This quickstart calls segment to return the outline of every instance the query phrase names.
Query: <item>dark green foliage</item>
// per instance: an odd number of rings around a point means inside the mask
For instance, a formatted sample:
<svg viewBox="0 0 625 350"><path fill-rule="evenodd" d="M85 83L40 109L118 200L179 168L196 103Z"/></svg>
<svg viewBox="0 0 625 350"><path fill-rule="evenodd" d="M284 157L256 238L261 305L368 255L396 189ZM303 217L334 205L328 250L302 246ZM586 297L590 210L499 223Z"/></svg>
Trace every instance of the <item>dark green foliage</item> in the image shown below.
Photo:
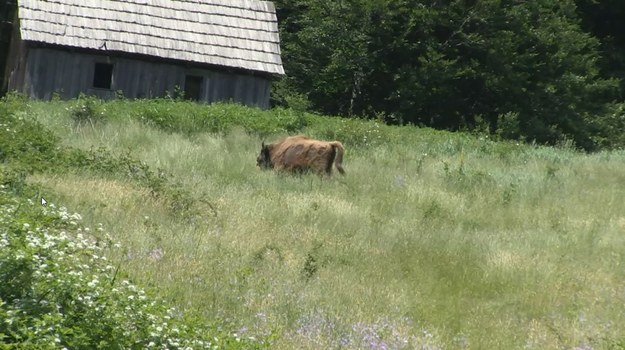
<svg viewBox="0 0 625 350"><path fill-rule="evenodd" d="M582 28L602 41L600 47L601 55L599 64L603 74L608 77L616 77L620 82L620 101L625 97L625 20L625 2L618 0L604 0L600 1L592 0L577 0L578 12L582 20Z"/></svg>
<svg viewBox="0 0 625 350"><path fill-rule="evenodd" d="M526 1L418 1L396 0L384 2L361 0L347 2L327 1L277 0L284 60L287 74L274 94L274 103L289 105L287 95L307 96L311 109L333 115L375 116L382 113L384 121L391 123L409 123L451 130L479 129L496 133L502 137L553 144L568 140L587 150L623 145L609 129L620 128L622 114L615 117L612 102L619 94L618 74L600 74L600 41L581 29L576 3L572 0ZM597 7L589 3L585 18Z"/></svg>
<svg viewBox="0 0 625 350"><path fill-rule="evenodd" d="M307 253L301 273L304 280L309 281L314 278L318 271L324 263L323 259L321 252L323 247L323 243L315 242L311 250Z"/></svg>

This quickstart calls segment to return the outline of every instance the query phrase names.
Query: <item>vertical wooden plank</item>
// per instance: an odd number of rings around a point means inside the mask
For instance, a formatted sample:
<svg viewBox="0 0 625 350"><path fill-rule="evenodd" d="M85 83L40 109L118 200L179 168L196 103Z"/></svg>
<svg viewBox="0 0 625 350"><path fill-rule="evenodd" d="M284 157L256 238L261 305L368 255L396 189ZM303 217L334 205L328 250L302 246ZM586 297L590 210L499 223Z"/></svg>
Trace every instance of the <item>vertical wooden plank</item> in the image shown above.
<svg viewBox="0 0 625 350"><path fill-rule="evenodd" d="M168 67L164 67L164 81L163 83L164 87L165 95L172 96L173 94L176 79L175 78L176 68L175 66L172 66Z"/></svg>
<svg viewBox="0 0 625 350"><path fill-rule="evenodd" d="M7 73L6 79L8 79L7 86L7 91L15 90L24 93L24 82L26 71L26 62L27 64L26 56L28 53L28 49L23 41L22 42L18 35L13 37L7 65ZM16 32L20 32L17 28Z"/></svg>
<svg viewBox="0 0 625 350"><path fill-rule="evenodd" d="M172 81L169 87L173 95L174 92L177 86L182 89L184 85L185 79L185 68L180 66L175 66L172 70ZM204 78L204 84L206 84L207 79L205 75ZM202 90L202 94L206 94L204 90ZM205 85L203 87L205 90Z"/></svg>
<svg viewBox="0 0 625 350"><path fill-rule="evenodd" d="M151 89L152 98L157 98L162 96L161 92L162 84L162 78L161 78L163 71L162 73L161 65L157 63L151 63L150 66L153 75L152 79L152 83L150 87Z"/></svg>
<svg viewBox="0 0 625 350"><path fill-rule="evenodd" d="M113 65L113 72L111 88L113 96L116 96L117 92L121 90L123 92L124 81L127 77L124 73L124 61L122 58L112 57L111 62Z"/></svg>
<svg viewBox="0 0 625 350"><path fill-rule="evenodd" d="M80 55L70 53L66 64L68 67L69 74L68 75L68 82L67 86L63 89L63 93L60 95L65 99L69 99L77 96L82 89L82 83L81 74L85 69L84 64L81 59Z"/></svg>
<svg viewBox="0 0 625 350"><path fill-rule="evenodd" d="M36 65L34 62L36 62L36 57L37 53L35 49L30 49L25 64L25 73L23 87L23 92L28 96L32 98L36 98L35 92L33 91L35 82L34 80Z"/></svg>
<svg viewBox="0 0 625 350"><path fill-rule="evenodd" d="M87 92L91 90L93 86L93 81L95 70L96 56L94 55L82 56L82 54L77 54L82 57L81 61L83 62L84 72L81 76L82 76L82 84L81 88L82 92Z"/></svg>
<svg viewBox="0 0 625 350"><path fill-rule="evenodd" d="M32 98L41 98L42 92L45 87L46 83L48 79L48 68L44 61L42 63L41 54L41 50L37 49L32 50L29 61L31 70L29 75L30 85L29 90Z"/></svg>
<svg viewBox="0 0 625 350"><path fill-rule="evenodd" d="M134 64L134 68L137 72L137 77L133 85L134 85L135 94L135 98L147 98L147 97L144 90L144 86L146 78L146 73L144 69L144 65L138 63Z"/></svg>
<svg viewBox="0 0 625 350"><path fill-rule="evenodd" d="M52 76L50 89L46 91L43 98L47 100L51 99L53 93L57 91L60 92L64 87L64 82L63 77L65 73L67 64L67 60L68 56L65 52L56 52L49 50L45 50L45 56L50 60L54 61L52 72Z"/></svg>
<svg viewBox="0 0 625 350"><path fill-rule="evenodd" d="M206 71L204 74L204 81L201 99L204 102L209 103L211 102L210 97L212 86L212 76L210 71Z"/></svg>
<svg viewBox="0 0 625 350"><path fill-rule="evenodd" d="M219 95L218 97L219 85L219 76L217 72L210 72L210 81L208 95L208 99L207 101L212 103L218 101Z"/></svg>
<svg viewBox="0 0 625 350"><path fill-rule="evenodd" d="M224 95L222 96L222 100L227 102L235 98L235 95L237 79L236 76L229 75L223 74L219 74L221 75L221 79L223 83L224 89Z"/></svg>
<svg viewBox="0 0 625 350"><path fill-rule="evenodd" d="M38 50L39 53L38 58L38 66L44 67L45 73L40 79L40 83L35 87L38 87L37 92L37 98L41 99L45 99L46 92L51 90L53 88L54 78L55 80L54 73L55 63L45 51L46 50Z"/></svg>
<svg viewBox="0 0 625 350"><path fill-rule="evenodd" d="M159 85L158 97L165 97L167 91L169 87L169 74L172 67L173 69L173 65L169 65L161 63L158 63L159 79L158 77Z"/></svg>
<svg viewBox="0 0 625 350"><path fill-rule="evenodd" d="M254 77L246 76L242 79L244 79L245 90L242 98L245 104L251 106L257 106L257 102L255 96L257 94L253 93L260 87L260 82Z"/></svg>
<svg viewBox="0 0 625 350"><path fill-rule="evenodd" d="M137 72L133 61L125 58L117 60L117 83L116 88L122 91L125 97L130 98L136 98L136 94L137 90L134 83L136 79L135 75Z"/></svg>
<svg viewBox="0 0 625 350"><path fill-rule="evenodd" d="M121 88L124 92L125 96L129 98L138 98L139 89L138 88L140 80L140 75L141 73L135 62L133 60L125 59L119 63L123 65L120 70L120 74L124 76L123 84Z"/></svg>
<svg viewBox="0 0 625 350"><path fill-rule="evenodd" d="M154 70L151 63L144 63L143 65L146 76L143 87L144 92L146 96L146 98L152 98L154 97L153 93L154 77Z"/></svg>
<svg viewBox="0 0 625 350"><path fill-rule="evenodd" d="M245 105L268 108L271 83L269 78L201 69L189 69L181 65L162 62L153 62L117 57L110 60L115 66L112 90L93 89L92 85L94 64L97 60L106 61L107 56L45 48L32 48L26 60L23 87L31 97L49 99L54 91L63 90L62 98L74 98L81 92L92 93L104 98L113 98L116 90L122 90L127 98L153 98L166 96L166 92L173 93L176 86L184 87L185 74L203 76L200 100L209 103L221 101L234 101Z"/></svg>

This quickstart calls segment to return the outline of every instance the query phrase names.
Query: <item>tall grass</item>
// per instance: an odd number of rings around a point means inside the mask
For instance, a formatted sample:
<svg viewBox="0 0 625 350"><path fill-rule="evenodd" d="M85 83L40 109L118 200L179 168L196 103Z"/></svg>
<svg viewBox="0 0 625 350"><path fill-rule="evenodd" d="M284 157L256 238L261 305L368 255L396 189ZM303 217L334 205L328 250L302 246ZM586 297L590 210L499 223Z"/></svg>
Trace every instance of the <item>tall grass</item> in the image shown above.
<svg viewBox="0 0 625 350"><path fill-rule="evenodd" d="M622 267L625 255L625 153L617 151L585 155L567 147L555 148L495 142L485 137L437 132L426 129L389 127L370 121L348 121L317 116L292 114L288 111L263 112L230 105L202 106L181 103L116 101L98 106L108 112L106 122L75 124L70 105L75 102L31 102L23 117L36 118L63 139L64 145L85 149L104 147L116 155L126 152L155 169L164 169L192 196L204 214L189 220L171 214L168 196L155 199L144 186L128 179L77 170L61 174L40 173L28 179L48 190L47 196L82 214L88 225L102 223L126 249L110 256L136 281L157 288L179 307L209 319L219 317L238 325L242 334L270 336L276 349L364 348L551 349L625 349L625 271ZM336 138L346 143L345 177L290 176L257 170L254 164L261 140L270 140L290 132L303 132L320 138ZM178 114L180 109L189 113L188 120Z"/></svg>

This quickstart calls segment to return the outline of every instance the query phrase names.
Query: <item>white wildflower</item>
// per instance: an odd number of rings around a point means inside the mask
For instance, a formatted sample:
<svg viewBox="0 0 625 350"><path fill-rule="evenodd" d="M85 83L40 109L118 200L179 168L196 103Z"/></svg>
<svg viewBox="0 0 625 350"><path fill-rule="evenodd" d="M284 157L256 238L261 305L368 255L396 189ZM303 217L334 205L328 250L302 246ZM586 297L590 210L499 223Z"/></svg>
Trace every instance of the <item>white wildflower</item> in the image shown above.
<svg viewBox="0 0 625 350"><path fill-rule="evenodd" d="M92 288L96 286L98 283L99 282L97 278L95 278L87 284L88 286L88 287Z"/></svg>

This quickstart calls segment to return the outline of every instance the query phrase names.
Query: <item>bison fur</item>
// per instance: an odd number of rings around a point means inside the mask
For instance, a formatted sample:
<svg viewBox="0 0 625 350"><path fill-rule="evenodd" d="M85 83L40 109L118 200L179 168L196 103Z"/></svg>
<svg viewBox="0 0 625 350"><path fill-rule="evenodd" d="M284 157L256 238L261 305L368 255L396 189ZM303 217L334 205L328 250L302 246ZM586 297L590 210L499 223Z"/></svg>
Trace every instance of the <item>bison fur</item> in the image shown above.
<svg viewBox="0 0 625 350"><path fill-rule="evenodd" d="M262 143L261 147L261 151L257 159L257 165L262 169L274 169L280 171L299 173L311 171L320 174L331 175L333 164L341 175L345 174L342 164L343 156L345 151L343 145L338 141L331 141L331 142L315 140L302 135L298 135L285 138L278 142L271 144Z"/></svg>

